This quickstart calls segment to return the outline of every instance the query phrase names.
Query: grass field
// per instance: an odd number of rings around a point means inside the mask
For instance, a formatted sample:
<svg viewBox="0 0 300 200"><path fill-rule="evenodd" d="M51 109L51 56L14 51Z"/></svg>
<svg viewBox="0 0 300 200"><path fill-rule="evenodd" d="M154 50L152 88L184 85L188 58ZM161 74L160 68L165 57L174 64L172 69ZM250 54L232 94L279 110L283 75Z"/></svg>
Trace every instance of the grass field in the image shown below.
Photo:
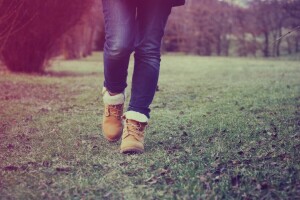
<svg viewBox="0 0 300 200"><path fill-rule="evenodd" d="M152 111L146 139L145 153L141 155L123 155L119 153L119 143L109 143L101 136L101 123L103 106L100 92L103 76L101 55L97 54L87 59L79 61L55 61L45 76L14 74L1 70L0 78L0 199L168 199L300 199L300 70L299 61L240 58L214 58L174 55L166 55L163 59L158 91L151 107Z"/></svg>

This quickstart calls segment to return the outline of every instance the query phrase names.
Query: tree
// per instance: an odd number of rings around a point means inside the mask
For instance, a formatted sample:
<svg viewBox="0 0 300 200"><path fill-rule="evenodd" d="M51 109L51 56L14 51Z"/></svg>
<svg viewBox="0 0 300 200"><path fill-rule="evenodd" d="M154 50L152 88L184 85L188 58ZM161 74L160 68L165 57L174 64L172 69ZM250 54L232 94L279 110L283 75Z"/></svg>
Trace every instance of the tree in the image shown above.
<svg viewBox="0 0 300 200"><path fill-rule="evenodd" d="M297 53L300 48L300 36L299 32L300 28L295 31L294 28L300 26L300 0L247 0L248 4L237 4L230 0L188 0L186 6L174 9L170 18L166 31L164 42L164 50L169 51L179 51L201 55L229 55L229 49L234 55L245 56L251 55L256 56L259 49L264 57L275 56L280 56L285 49L282 44L287 43L288 48L287 52L293 52L290 46L294 44ZM292 34L288 37L282 37L286 32L294 30Z"/></svg>
<svg viewBox="0 0 300 200"><path fill-rule="evenodd" d="M222 55L220 54L228 55L229 50L229 42L228 38L232 30L231 7L227 2L220 2L217 0L189 0L186 6L174 9L169 21L166 31L164 45L166 50L175 51L179 51L209 56L215 54Z"/></svg>
<svg viewBox="0 0 300 200"><path fill-rule="evenodd" d="M298 0L292 0L284 2L283 1L283 6L282 6L286 13L288 17L288 19L285 25L287 29L291 30L287 33L288 50L291 54L292 52L292 43L294 43L294 48L296 53L300 52L300 1Z"/></svg>
<svg viewBox="0 0 300 200"><path fill-rule="evenodd" d="M4 0L0 0L0 51L1 51L5 44L9 36L10 35L14 33L19 28L20 24L18 24L17 20L18 14L24 2L25 1L19 0L12 0L8 2L4 2ZM7 22L9 21L10 23L8 24Z"/></svg>
<svg viewBox="0 0 300 200"><path fill-rule="evenodd" d="M251 10L255 19L255 27L258 31L258 35L262 35L264 39L263 46L262 50L264 57L273 56L280 56L282 47L281 46L283 39L287 39L283 37L283 32L288 29L291 24L291 16L296 16L298 12L293 9L299 7L299 1L293 0L286 1L284 0L256 0L250 2L250 6L249 10ZM291 42L290 37L287 43L290 44ZM296 23L300 24L299 23L299 17ZM292 52L289 49L288 52Z"/></svg>
<svg viewBox="0 0 300 200"><path fill-rule="evenodd" d="M103 30L104 28L104 23L102 13L101 11L102 7L101 0L92 0L93 4L90 10L83 15L81 19L77 25L70 29L63 37L61 42L62 44L62 48L65 59L76 59L90 55L95 47L97 40L101 38L100 34L104 34Z"/></svg>
<svg viewBox="0 0 300 200"><path fill-rule="evenodd" d="M8 36L6 34L6 41L0 53L0 58L4 64L12 71L21 72L42 72L48 60L57 54L59 50L57 43L66 32L76 25L86 11L87 12L92 4L92 0L66 0L62 1L58 0L25 0L18 9L14 9L14 24L18 30L10 33ZM1 6L0 10L5 10L4 14L9 16L8 9L11 5L12 1L17 2L17 0L1 0ZM2 21L1 26L8 30L11 25L10 18L5 18Z"/></svg>

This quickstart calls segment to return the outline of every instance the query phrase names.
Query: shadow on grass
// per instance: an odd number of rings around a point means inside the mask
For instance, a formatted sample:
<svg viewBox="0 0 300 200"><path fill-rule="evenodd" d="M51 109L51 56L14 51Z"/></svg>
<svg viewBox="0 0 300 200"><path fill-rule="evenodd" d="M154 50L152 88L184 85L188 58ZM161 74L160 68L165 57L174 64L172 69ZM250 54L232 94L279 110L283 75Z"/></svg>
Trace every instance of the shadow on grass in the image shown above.
<svg viewBox="0 0 300 200"><path fill-rule="evenodd" d="M65 71L51 71L51 70L43 72L33 72L29 73L21 72L12 72L6 68L0 65L0 75L12 74L21 75L28 75L39 76L44 77L42 76L58 78L71 77L78 77L95 76L102 76L103 74L104 73L96 72L83 72Z"/></svg>
<svg viewBox="0 0 300 200"><path fill-rule="evenodd" d="M95 72L87 72L89 73L85 72L86 73L80 72L63 71L47 71L39 75L43 76L56 77L60 78L67 77L75 77L92 76L101 76L102 74L103 73Z"/></svg>

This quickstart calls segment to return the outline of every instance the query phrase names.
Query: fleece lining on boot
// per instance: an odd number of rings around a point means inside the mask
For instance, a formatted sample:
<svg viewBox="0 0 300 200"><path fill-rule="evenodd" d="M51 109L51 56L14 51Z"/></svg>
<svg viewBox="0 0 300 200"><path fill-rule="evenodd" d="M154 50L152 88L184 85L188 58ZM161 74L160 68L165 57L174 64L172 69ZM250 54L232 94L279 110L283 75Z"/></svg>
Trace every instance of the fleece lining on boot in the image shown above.
<svg viewBox="0 0 300 200"><path fill-rule="evenodd" d="M121 93L113 96L110 95L106 88L103 88L103 92L102 90L104 104L112 105L116 105L123 104L125 101L125 93Z"/></svg>
<svg viewBox="0 0 300 200"><path fill-rule="evenodd" d="M128 119L133 120L144 123L148 122L148 120L147 116L141 113L134 111L128 111L124 114L127 120Z"/></svg>

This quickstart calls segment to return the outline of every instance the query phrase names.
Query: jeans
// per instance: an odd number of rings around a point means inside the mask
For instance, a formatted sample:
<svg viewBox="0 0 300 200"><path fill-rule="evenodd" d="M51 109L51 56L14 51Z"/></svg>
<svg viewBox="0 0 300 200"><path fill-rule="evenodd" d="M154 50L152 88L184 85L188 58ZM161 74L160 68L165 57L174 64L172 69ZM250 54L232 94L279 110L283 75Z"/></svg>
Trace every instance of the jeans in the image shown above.
<svg viewBox="0 0 300 200"><path fill-rule="evenodd" d="M154 97L158 81L161 57L160 50L161 46L161 42L168 17L171 11L171 5L169 1L155 0L102 0L106 35L105 35L104 58L104 85L111 93L120 93L124 91L127 86L126 79L127 81L128 66L131 53L135 51L134 58L134 68L132 80L131 96L129 104L128 111L135 111L143 114L150 118L150 111L149 107Z"/></svg>

